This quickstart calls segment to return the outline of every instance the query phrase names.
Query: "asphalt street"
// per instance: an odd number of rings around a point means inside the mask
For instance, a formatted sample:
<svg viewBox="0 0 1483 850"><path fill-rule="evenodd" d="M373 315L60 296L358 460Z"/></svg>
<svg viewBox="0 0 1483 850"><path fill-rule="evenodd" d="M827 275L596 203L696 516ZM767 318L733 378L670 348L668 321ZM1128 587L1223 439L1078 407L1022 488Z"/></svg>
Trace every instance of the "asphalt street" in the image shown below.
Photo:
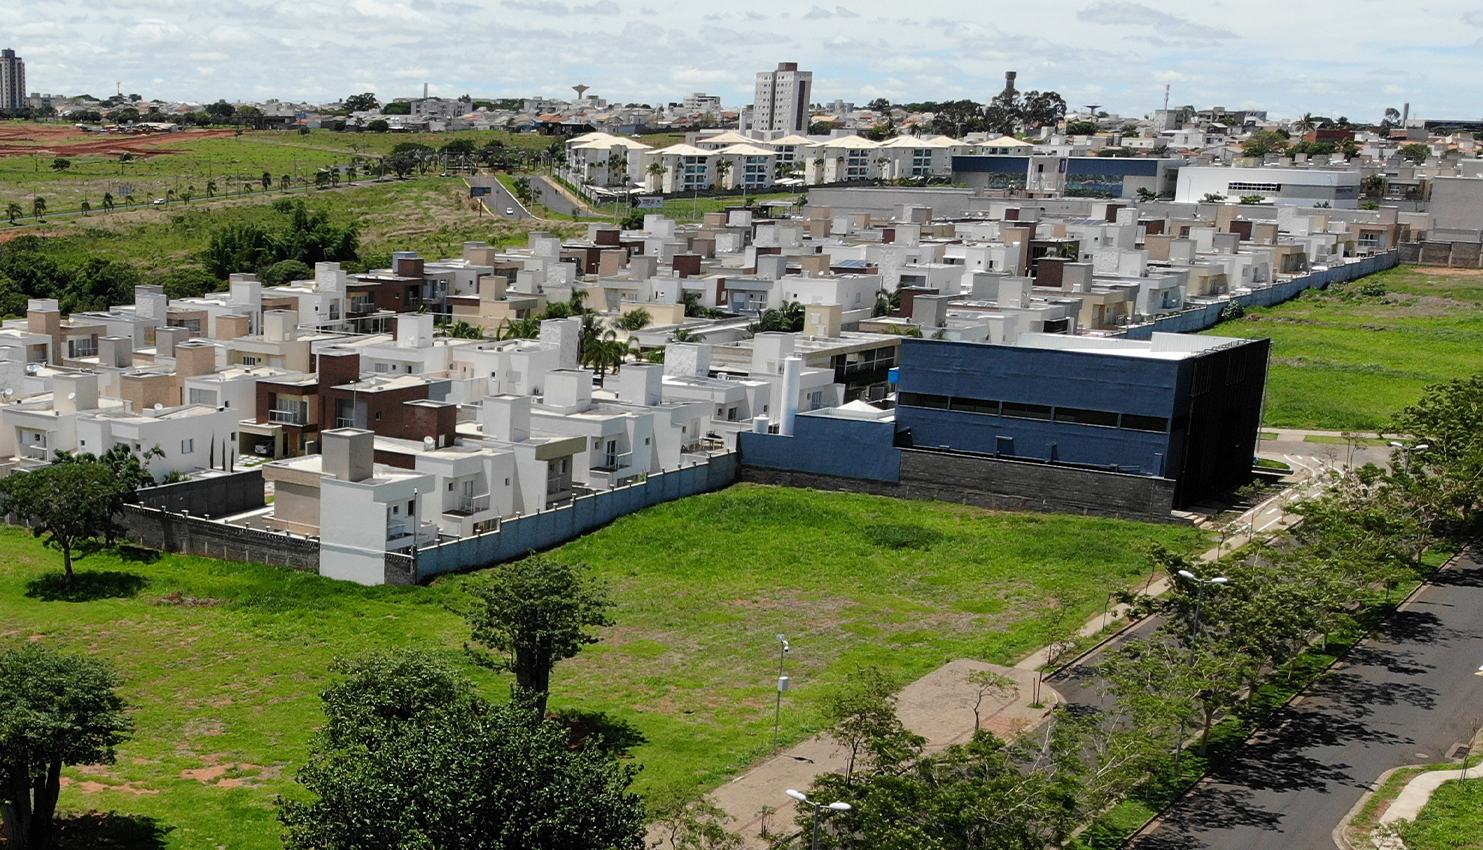
<svg viewBox="0 0 1483 850"><path fill-rule="evenodd" d="M1444 761L1454 746L1468 741L1483 717L1483 678L1475 675L1483 659L1483 568L1473 556L1457 560L1324 678L1278 715L1273 724L1182 798L1153 827L1129 845L1140 850L1333 850L1332 831L1372 784L1386 770L1404 765ZM1072 701L1094 700L1088 688L1074 678L1054 685Z"/></svg>

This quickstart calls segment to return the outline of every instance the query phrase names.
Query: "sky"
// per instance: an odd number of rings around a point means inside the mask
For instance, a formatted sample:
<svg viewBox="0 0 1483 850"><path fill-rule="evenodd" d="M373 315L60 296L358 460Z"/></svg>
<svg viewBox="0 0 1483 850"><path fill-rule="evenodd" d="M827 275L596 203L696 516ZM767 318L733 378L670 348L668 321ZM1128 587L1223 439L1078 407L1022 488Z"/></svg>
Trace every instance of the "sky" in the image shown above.
<svg viewBox="0 0 1483 850"><path fill-rule="evenodd" d="M1117 0L978 0L844 0L840 3L764 0L733 4L626 0L483 0L477 3L410 0L0 0L6 23L0 39L26 61L29 90L55 94L138 93L148 98L208 101L304 100L324 103L369 90L383 100L420 95L424 82L438 96L569 98L579 82L610 101L652 103L677 101L693 91L719 95L728 107L751 102L755 74L789 60L814 73L814 101L988 99L1002 89L1004 71L1017 70L1019 90L1058 90L1074 109L1092 103L1113 114L1142 117L1161 107L1168 84L1171 105L1266 109L1274 118L1313 114L1377 123L1386 109L1409 101L1413 118L1483 119L1483 0L1418 0L1422 5L1363 0L1214 0L1201 3Z"/></svg>

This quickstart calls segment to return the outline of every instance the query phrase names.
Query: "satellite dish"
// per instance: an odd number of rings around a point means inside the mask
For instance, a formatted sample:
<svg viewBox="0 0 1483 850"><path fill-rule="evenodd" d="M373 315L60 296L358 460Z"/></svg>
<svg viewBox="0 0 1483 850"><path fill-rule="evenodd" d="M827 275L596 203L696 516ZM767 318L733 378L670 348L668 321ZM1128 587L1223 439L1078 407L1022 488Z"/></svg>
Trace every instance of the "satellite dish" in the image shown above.
<svg viewBox="0 0 1483 850"><path fill-rule="evenodd" d="M67 399L69 400L73 400L77 397L75 392L72 392L68 394Z"/></svg>
<svg viewBox="0 0 1483 850"><path fill-rule="evenodd" d="M5 388L3 391L3 397L8 398L12 396L14 391L10 388Z"/></svg>
<svg viewBox="0 0 1483 850"><path fill-rule="evenodd" d="M158 410L163 409L163 404L161 403L156 403L153 405L153 409Z"/></svg>
<svg viewBox="0 0 1483 850"><path fill-rule="evenodd" d="M423 438L423 445L425 450L430 451L436 447L436 443L433 437L428 436Z"/></svg>

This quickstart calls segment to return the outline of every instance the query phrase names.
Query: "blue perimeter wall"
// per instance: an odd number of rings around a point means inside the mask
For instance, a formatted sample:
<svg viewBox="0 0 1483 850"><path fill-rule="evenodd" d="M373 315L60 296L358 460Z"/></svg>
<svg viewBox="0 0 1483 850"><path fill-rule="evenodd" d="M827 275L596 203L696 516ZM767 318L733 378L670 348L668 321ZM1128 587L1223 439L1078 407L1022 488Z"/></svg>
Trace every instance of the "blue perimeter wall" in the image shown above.
<svg viewBox="0 0 1483 850"><path fill-rule="evenodd" d="M654 505L730 486L736 480L738 466L736 452L728 452L690 466L652 474L622 487L575 497L570 503L533 514L504 519L496 530L420 549L417 553L415 580L420 581L432 576L516 559L558 545L624 516Z"/></svg>
<svg viewBox="0 0 1483 850"><path fill-rule="evenodd" d="M1232 296L1231 300L1249 307L1271 306L1285 302L1312 288L1323 288L1332 283L1349 281L1399 266L1399 256L1395 249L1370 258L1317 272L1244 295ZM1133 328L1120 335L1130 339L1150 339L1153 332L1190 333L1214 327L1219 321L1226 302L1202 305L1163 317L1150 324Z"/></svg>
<svg viewBox="0 0 1483 850"><path fill-rule="evenodd" d="M745 465L851 478L899 482L901 470L901 453L894 445L896 425L891 421L853 419L812 412L797 415L793 437L745 432L739 433L739 449Z"/></svg>

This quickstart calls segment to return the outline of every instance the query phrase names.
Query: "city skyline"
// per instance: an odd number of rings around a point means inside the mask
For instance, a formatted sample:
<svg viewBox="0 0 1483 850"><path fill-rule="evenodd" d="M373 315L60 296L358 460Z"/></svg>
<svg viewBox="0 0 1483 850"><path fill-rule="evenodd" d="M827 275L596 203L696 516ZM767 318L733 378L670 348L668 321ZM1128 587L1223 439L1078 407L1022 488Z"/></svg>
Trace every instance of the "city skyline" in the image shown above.
<svg viewBox="0 0 1483 850"><path fill-rule="evenodd" d="M27 60L30 90L54 94L132 92L168 100L330 100L370 90L384 100L420 95L425 82L434 96L569 97L572 84L594 85L592 94L620 102L676 101L695 90L719 95L728 106L750 103L756 73L788 60L815 72L814 101L987 99L1001 89L1004 70L1018 70L1020 89L1059 90L1073 108L1094 103L1123 116L1141 116L1163 106L1164 85L1172 87L1170 104L1261 108L1286 117L1312 111L1371 123L1408 100L1413 118L1473 118L1479 93L1475 73L1483 35L1483 11L1449 0L1395 16L1369 0L1354 14L1264 0L1198 9L1166 2L1061 2L963 13L958 5L936 0L912 4L910 17L883 3L851 0L847 4L753 4L745 12L629 0L564 3L553 0L504 0L486 7L457 2L357 0L348 6L232 0L142 2L123 0L100 11L90 0L42 0L24 6L6 44ZM560 50L576 61L551 62Z"/></svg>

